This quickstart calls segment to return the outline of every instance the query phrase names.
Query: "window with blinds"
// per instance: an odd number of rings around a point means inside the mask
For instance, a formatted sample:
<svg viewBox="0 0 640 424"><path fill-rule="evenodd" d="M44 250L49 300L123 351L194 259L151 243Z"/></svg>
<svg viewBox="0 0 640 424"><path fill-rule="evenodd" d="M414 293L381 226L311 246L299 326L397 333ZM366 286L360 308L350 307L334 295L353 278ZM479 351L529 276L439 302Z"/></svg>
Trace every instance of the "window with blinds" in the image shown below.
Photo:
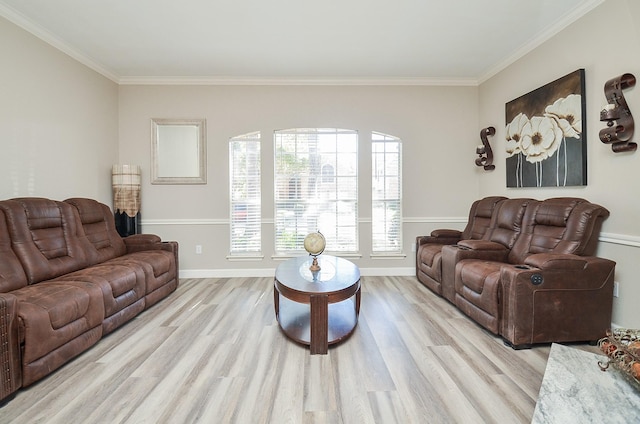
<svg viewBox="0 0 640 424"><path fill-rule="evenodd" d="M320 231L326 239L326 251L346 253L358 251L358 229L357 190L358 168L357 159L358 133L352 130L336 129L296 128L274 132L275 155L275 249L277 254L289 254L304 251L303 242L305 236L311 232Z"/></svg>
<svg viewBox="0 0 640 424"><path fill-rule="evenodd" d="M401 140L392 136L373 132L372 137L372 253L402 253L401 228L402 206L401 197L402 189L401 174Z"/></svg>
<svg viewBox="0 0 640 424"><path fill-rule="evenodd" d="M249 255L261 252L261 185L260 162L260 131L231 138L229 145L230 180L230 255Z"/></svg>

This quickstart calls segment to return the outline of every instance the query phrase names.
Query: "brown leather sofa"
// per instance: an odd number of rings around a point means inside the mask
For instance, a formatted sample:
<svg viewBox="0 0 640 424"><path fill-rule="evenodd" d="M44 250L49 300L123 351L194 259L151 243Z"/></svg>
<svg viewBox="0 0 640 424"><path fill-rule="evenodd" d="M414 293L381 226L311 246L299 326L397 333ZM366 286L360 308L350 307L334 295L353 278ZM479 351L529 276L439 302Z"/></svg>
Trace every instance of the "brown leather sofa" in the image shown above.
<svg viewBox="0 0 640 424"><path fill-rule="evenodd" d="M493 211L489 227L481 239L460 240L457 244L443 246L441 252L441 281L442 291L453 283L453 303L464 313L488 330L503 337L506 343L515 348L529 347L537 343L585 341L594 341L604 336L611 323L615 262L594 256L602 222L610 213L603 207L578 198L554 198L541 201L530 199L507 199L499 201Z"/></svg>
<svg viewBox="0 0 640 424"><path fill-rule="evenodd" d="M94 200L79 198L58 201L42 198L18 198L0 201L0 358L2 362L0 400L46 376L99 341L101 337L111 332L174 291L178 284L178 246L176 242L163 242L156 235L140 234L121 239L115 228L114 218L109 207Z"/></svg>
<svg viewBox="0 0 640 424"><path fill-rule="evenodd" d="M416 240L416 276L421 283L436 293L454 303L455 292L452 279L450 284L442 284L441 250L444 245L454 245L462 239L482 239L489 227L494 208L506 197L494 196L474 201L471 207L466 227L463 231L448 229L438 229L431 232L429 236L418 236Z"/></svg>

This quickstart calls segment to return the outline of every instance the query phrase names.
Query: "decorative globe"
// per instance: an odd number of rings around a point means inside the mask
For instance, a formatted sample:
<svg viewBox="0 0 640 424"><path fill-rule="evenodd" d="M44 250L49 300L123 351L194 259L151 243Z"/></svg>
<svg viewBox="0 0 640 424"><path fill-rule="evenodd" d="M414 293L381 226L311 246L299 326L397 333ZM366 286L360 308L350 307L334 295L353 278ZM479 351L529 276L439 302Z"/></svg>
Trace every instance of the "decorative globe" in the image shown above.
<svg viewBox="0 0 640 424"><path fill-rule="evenodd" d="M324 237L319 231L317 232L308 234L304 240L304 248L313 258L312 265L308 268L313 272L319 272L321 268L319 267L317 256L321 254L325 250L326 242Z"/></svg>
<svg viewBox="0 0 640 424"><path fill-rule="evenodd" d="M315 256L319 255L325 250L326 242L324 236L319 232L315 232L307 235L304 240L304 248L310 255Z"/></svg>

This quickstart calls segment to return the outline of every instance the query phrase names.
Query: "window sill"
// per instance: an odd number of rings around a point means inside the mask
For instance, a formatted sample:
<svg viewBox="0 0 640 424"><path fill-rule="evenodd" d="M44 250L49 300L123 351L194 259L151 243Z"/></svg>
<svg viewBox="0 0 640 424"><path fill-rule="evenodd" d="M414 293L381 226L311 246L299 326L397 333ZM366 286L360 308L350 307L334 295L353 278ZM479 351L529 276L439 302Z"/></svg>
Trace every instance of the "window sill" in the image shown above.
<svg viewBox="0 0 640 424"><path fill-rule="evenodd" d="M253 255L247 255L229 255L225 258L230 261L260 261L264 259L264 255L257 254Z"/></svg>
<svg viewBox="0 0 640 424"><path fill-rule="evenodd" d="M404 253L391 253L385 254L381 253L379 254L372 254L371 253L370 258L375 260L380 259L394 259L399 260L404 259L408 256Z"/></svg>
<svg viewBox="0 0 640 424"><path fill-rule="evenodd" d="M362 254L355 252L344 253L338 252L324 252L321 254L334 256L344 258L350 258L357 259L362 258ZM282 254L272 255L271 258L273 260L285 260L290 259L295 257L304 256L308 255L308 253L299 252L301 253Z"/></svg>

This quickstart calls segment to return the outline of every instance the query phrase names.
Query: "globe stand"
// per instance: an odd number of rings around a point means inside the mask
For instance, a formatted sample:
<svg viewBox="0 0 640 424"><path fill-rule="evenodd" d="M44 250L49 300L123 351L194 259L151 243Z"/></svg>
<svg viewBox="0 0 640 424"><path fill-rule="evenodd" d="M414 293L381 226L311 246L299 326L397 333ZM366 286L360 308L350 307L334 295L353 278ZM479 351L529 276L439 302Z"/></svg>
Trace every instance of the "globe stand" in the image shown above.
<svg viewBox="0 0 640 424"><path fill-rule="evenodd" d="M309 269L312 273L320 271L321 268L318 263L317 256L318 255L309 255L313 257L313 260L311 265L309 268Z"/></svg>
<svg viewBox="0 0 640 424"><path fill-rule="evenodd" d="M318 263L317 259L318 255L322 254L324 250L326 245L326 241L323 235L319 231L317 232L308 234L305 238L303 243L305 249L313 259L312 263L309 269L314 275L314 280L316 279L316 275L321 269Z"/></svg>

